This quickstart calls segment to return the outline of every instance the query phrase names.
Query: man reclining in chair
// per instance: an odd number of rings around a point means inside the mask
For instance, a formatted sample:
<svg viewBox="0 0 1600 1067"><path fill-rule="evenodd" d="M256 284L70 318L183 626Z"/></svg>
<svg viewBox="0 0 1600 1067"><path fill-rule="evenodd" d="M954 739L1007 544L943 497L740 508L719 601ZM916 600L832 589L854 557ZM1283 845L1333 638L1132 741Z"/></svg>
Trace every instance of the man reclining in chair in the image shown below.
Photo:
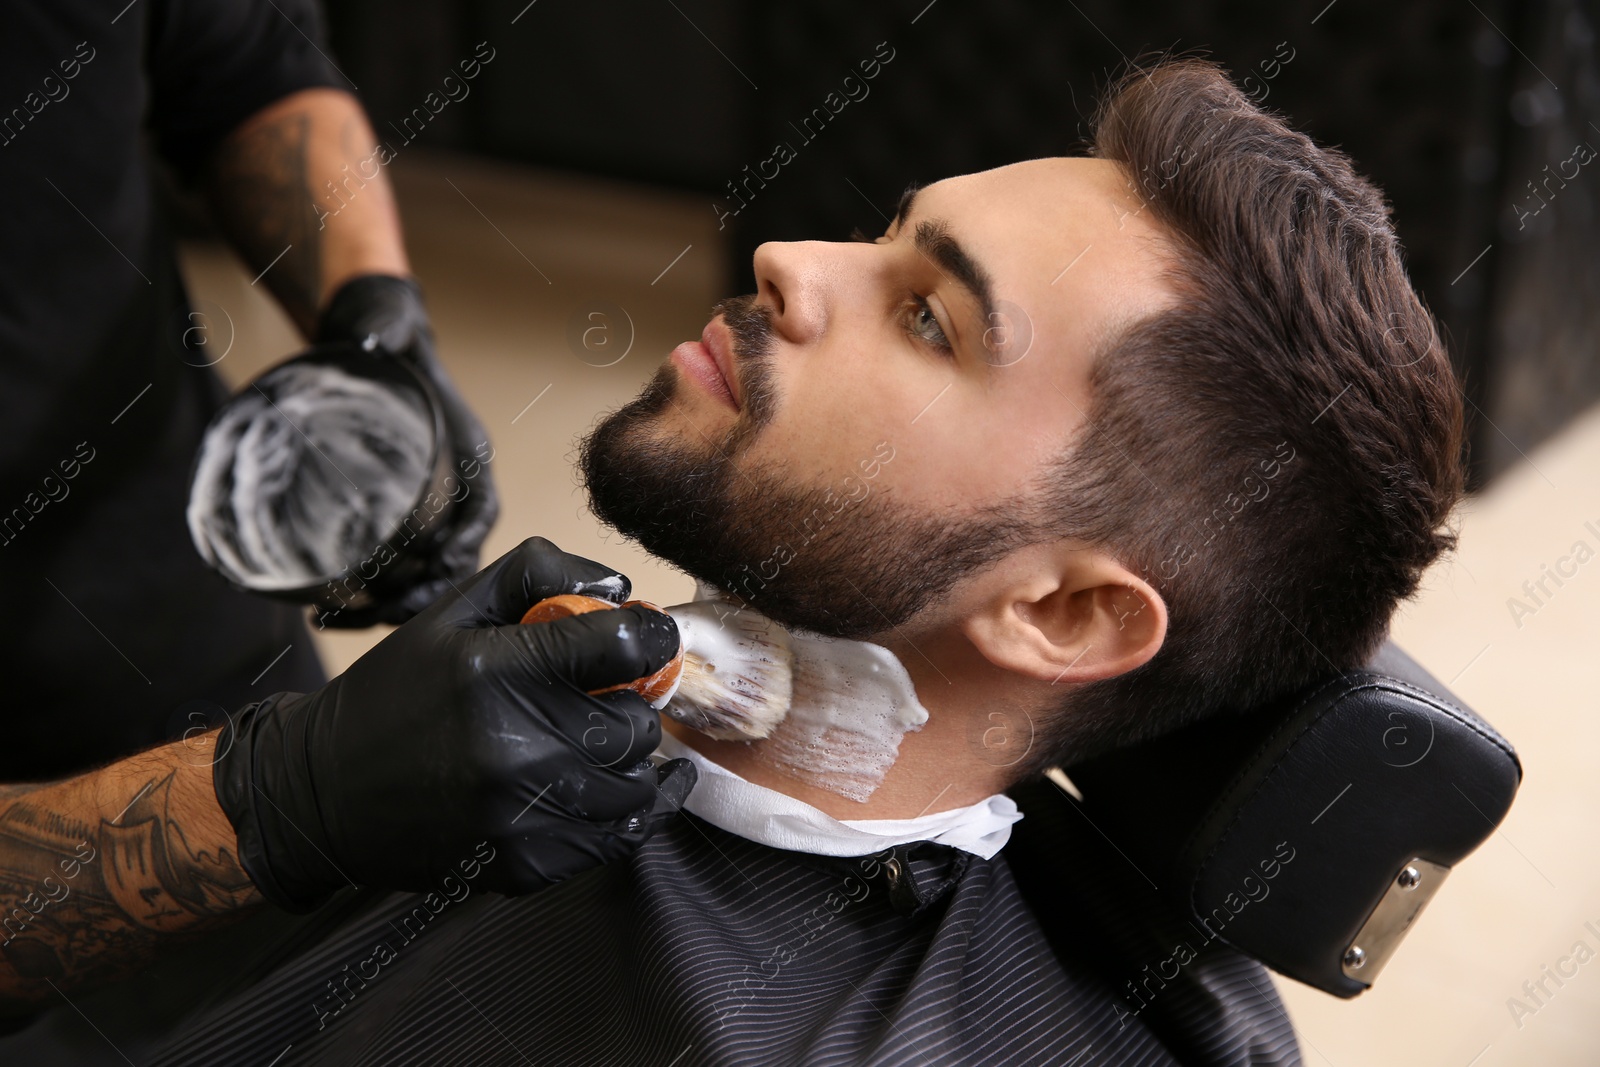
<svg viewBox="0 0 1600 1067"><path fill-rule="evenodd" d="M1383 199L1346 161L1253 107L1213 65L1186 59L1131 73L1102 104L1090 157L1028 161L910 191L876 240L762 245L755 255L756 294L721 304L701 343L681 346L639 398L600 424L583 445L582 472L598 516L736 602L792 628L882 644L906 667L929 719L900 736L896 760L861 786L842 787L836 752L780 762L768 742L713 741L673 722L659 749L695 761L699 780L684 809L632 855L524 898L458 893L368 896L304 918L237 994L189 1015L156 1062L236 1062L238 1050L275 1063L869 1064L1299 1063L1293 1033L1264 969L1221 945L1204 952L1146 1013L1131 1012L1115 981L1042 936L999 852L1017 815L1003 790L1045 768L1163 733L1220 708L1259 703L1366 660L1426 567L1453 542L1444 524L1462 489L1460 398L1433 322L1408 282ZM512 590L479 610L499 623L544 591L492 571L478 585Z"/></svg>

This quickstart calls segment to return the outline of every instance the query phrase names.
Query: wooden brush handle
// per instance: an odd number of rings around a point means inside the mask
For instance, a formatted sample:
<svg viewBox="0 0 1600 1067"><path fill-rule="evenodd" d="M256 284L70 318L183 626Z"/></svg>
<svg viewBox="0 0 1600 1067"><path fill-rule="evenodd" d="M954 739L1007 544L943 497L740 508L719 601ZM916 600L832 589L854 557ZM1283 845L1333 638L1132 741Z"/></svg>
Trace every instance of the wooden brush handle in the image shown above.
<svg viewBox="0 0 1600 1067"><path fill-rule="evenodd" d="M575 615L601 610L611 610L621 606L641 605L659 611L657 606L648 602L636 600L617 605L603 599L575 594L564 594L546 598L531 606L520 621L524 624L539 624ZM668 693L677 682L683 668L684 651L681 645L678 653L669 663L654 673L630 682L589 691L592 696L630 688L639 694L648 702L653 703Z"/></svg>

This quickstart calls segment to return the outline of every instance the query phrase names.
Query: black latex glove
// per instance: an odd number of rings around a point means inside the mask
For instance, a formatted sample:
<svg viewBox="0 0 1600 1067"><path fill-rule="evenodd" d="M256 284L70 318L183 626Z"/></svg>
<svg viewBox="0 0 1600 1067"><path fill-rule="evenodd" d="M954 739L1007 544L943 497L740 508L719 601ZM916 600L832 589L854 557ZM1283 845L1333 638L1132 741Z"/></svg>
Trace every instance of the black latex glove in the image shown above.
<svg viewBox="0 0 1600 1067"><path fill-rule="evenodd" d="M443 404L448 444L454 453L453 468L469 491L449 516L449 528L443 531L425 578L398 596L362 610L343 609L318 615L320 624L337 628L367 627L379 622L398 623L410 618L478 570L480 549L499 512L499 503L486 457L494 456L486 431L453 387L437 360L432 330L419 286L413 279L378 274L358 276L339 287L319 320L317 342L351 341L369 350L381 349L423 371L434 386Z"/></svg>
<svg viewBox="0 0 1600 1067"><path fill-rule="evenodd" d="M309 695L279 694L240 712L219 737L213 778L220 805L237 831L240 863L269 900L291 911L305 911L345 884L418 891L438 890L443 876L493 850L472 884L504 893L529 892L632 852L674 813L696 780L694 765L680 758L657 768L646 758L660 742L660 719L640 695L628 690L592 697L586 690L632 681L665 666L679 648L677 625L665 614L635 605L526 626L517 624L528 607L546 596L576 592L621 602L630 584L614 571L534 537L391 634L323 688Z"/></svg>

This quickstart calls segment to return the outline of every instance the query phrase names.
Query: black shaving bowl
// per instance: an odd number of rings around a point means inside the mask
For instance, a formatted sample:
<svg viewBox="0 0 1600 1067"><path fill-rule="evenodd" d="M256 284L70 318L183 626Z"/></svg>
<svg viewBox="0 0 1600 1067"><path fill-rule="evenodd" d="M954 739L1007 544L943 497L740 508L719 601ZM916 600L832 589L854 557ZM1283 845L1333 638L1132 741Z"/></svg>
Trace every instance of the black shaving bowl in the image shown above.
<svg viewBox="0 0 1600 1067"><path fill-rule="evenodd" d="M366 350L353 343L319 344L271 368L241 388L214 416L203 441L208 441L233 404L245 397L264 396L275 406L286 390L286 370L305 365L327 366L381 385L418 412L432 429L425 475L417 479L411 510L388 534L343 563L340 569L294 588L264 587L261 581L228 566L209 538L190 526L196 549L208 564L237 588L282 600L315 606L320 612L358 611L399 595L425 577L430 562L449 528L451 516L464 494L456 498L451 487L463 484L447 441L443 409L433 384L410 364L381 350ZM193 507L197 491L205 491L198 481L203 443L191 473L190 496ZM214 497L227 497L223 485L210 487Z"/></svg>

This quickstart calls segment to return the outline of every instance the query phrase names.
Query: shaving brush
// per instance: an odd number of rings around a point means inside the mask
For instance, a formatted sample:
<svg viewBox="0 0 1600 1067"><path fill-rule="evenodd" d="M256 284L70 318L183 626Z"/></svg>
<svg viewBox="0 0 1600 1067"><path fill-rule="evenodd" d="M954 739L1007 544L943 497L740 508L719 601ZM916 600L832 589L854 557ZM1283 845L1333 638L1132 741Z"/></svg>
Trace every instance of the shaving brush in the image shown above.
<svg viewBox="0 0 1600 1067"><path fill-rule="evenodd" d="M596 694L632 688L663 713L712 739L742 741L767 739L788 712L792 697L794 658L788 634L783 628L755 613L732 609L725 603L698 601L663 609L678 624L682 641L678 654L666 666L648 676L624 684L591 691ZM618 607L604 599L571 594L549 597L532 606L520 621L525 624L538 624L573 615ZM628 601L661 611L645 601Z"/></svg>

